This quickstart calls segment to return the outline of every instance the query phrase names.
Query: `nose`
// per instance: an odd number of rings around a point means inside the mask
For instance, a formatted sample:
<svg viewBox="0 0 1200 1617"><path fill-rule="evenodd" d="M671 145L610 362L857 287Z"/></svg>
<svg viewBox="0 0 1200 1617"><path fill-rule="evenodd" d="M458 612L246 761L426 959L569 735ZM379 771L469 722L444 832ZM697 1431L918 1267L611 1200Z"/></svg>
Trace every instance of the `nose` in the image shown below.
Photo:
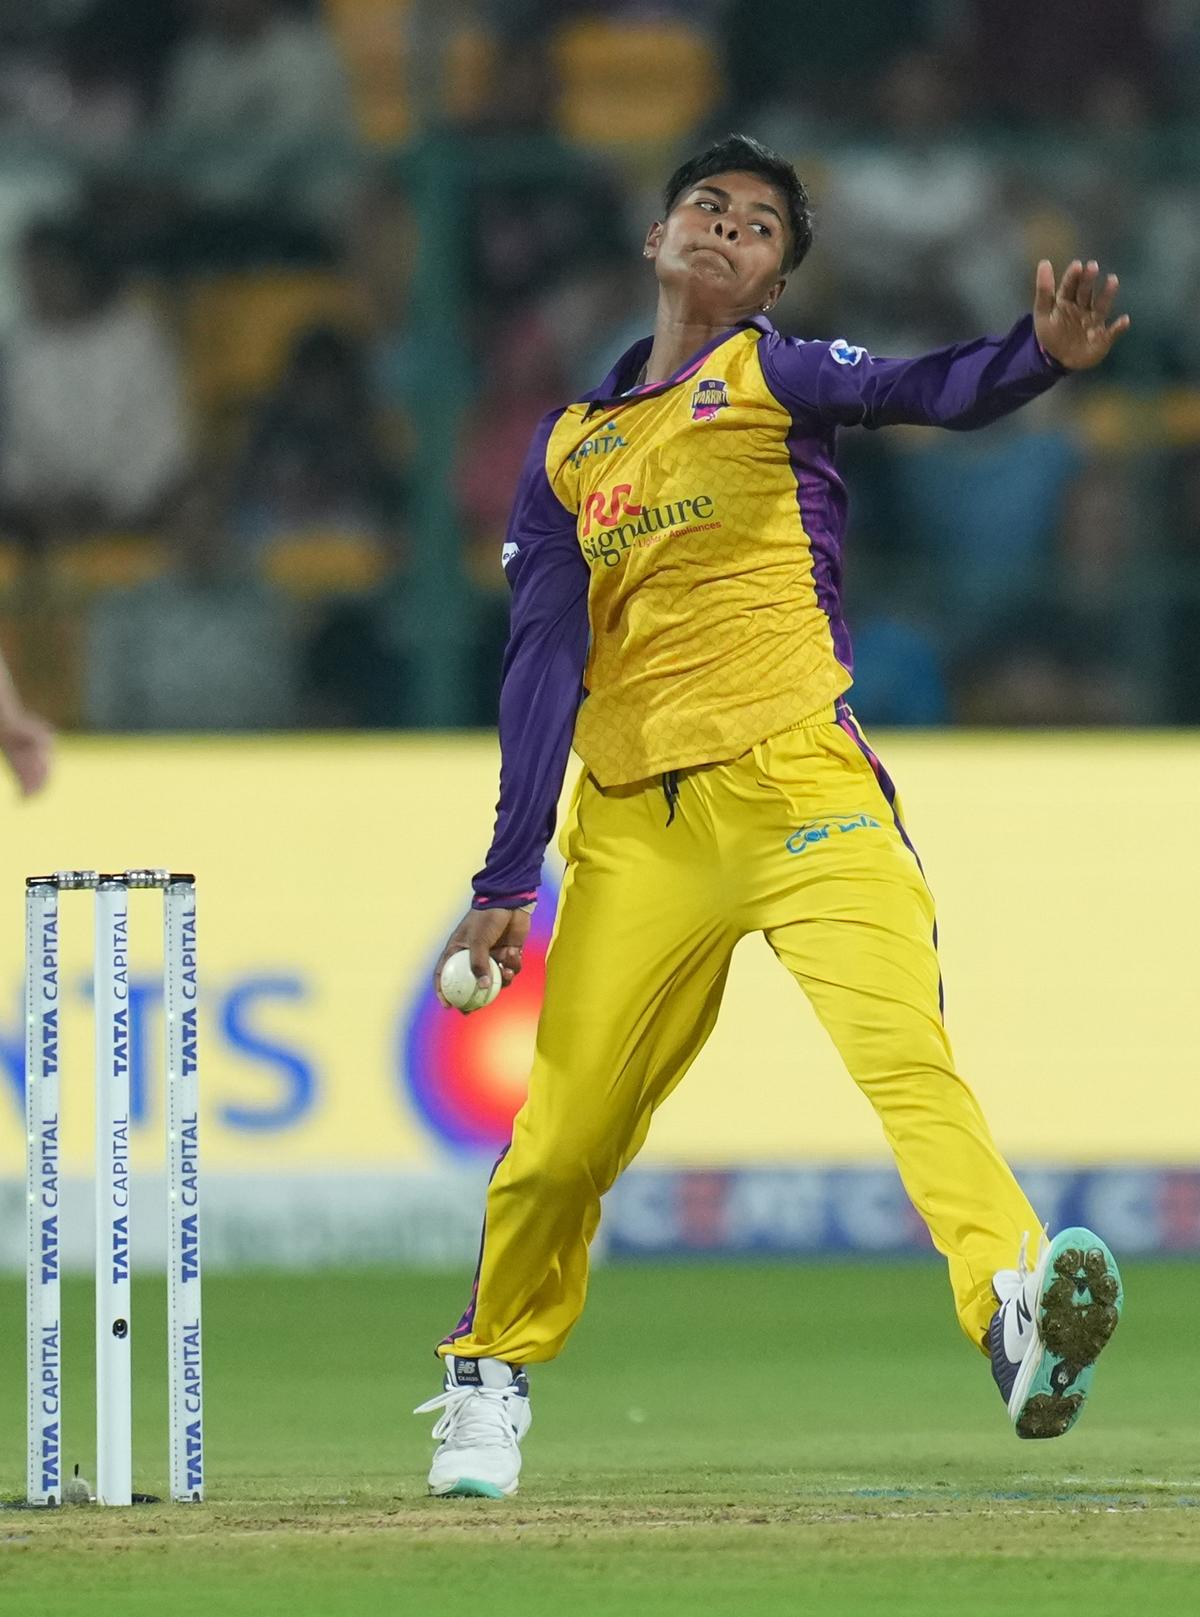
<svg viewBox="0 0 1200 1617"><path fill-rule="evenodd" d="M727 223L718 218L715 222L715 233L719 236L732 242L738 239L738 231L736 225L731 222Z"/></svg>

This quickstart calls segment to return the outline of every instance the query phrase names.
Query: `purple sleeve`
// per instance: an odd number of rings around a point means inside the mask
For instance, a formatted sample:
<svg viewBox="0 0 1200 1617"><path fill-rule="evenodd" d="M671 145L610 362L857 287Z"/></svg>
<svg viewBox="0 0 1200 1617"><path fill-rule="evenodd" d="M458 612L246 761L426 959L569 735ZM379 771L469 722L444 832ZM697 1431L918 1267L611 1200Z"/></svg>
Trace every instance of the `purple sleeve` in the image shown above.
<svg viewBox="0 0 1200 1617"><path fill-rule="evenodd" d="M500 792L493 840L483 869L475 876L473 908L518 907L536 898L545 848L552 835L580 698L588 645L588 569L578 546L575 516L555 497L544 466L548 438L561 412L556 412L541 423L526 460L508 526L503 557L512 592L510 635L504 658L499 721L501 752Z"/></svg>
<svg viewBox="0 0 1200 1617"><path fill-rule="evenodd" d="M764 374L775 395L796 414L809 415L825 423L873 428L893 424L933 425L962 430L985 426L1045 392L1066 370L1043 352L1034 334L1032 316L1025 316L1004 336L954 345L909 359L879 359L841 339L831 344L767 336L760 349Z"/></svg>

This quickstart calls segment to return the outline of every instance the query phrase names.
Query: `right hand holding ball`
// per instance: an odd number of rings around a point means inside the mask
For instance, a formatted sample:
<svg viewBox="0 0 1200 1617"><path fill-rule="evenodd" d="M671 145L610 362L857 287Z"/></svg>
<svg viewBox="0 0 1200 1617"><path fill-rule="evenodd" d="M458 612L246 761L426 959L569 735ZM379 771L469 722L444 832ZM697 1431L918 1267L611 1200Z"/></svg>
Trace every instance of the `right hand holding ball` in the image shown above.
<svg viewBox="0 0 1200 1617"><path fill-rule="evenodd" d="M441 970L440 985L442 996L449 1005L467 1014L490 1005L501 991L501 968L493 958L488 961L491 969L490 984L481 986L477 982L468 951L463 949L450 956Z"/></svg>

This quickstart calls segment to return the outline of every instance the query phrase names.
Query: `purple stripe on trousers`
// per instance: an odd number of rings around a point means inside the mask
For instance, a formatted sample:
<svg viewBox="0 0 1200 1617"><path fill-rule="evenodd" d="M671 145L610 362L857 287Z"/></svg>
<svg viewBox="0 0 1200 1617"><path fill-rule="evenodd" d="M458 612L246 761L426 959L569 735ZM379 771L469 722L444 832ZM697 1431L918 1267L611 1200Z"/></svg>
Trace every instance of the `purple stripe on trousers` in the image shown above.
<svg viewBox="0 0 1200 1617"><path fill-rule="evenodd" d="M920 857L907 832L897 808L897 793L895 785L883 764L866 740L845 697L839 697L835 704L837 723L851 738L867 760L891 811L895 825L904 844L911 853L924 880L928 884ZM939 968L938 995L940 1012L944 1015L944 982ZM933 945L936 953L938 946L938 931L935 917L932 934Z"/></svg>
<svg viewBox="0 0 1200 1617"><path fill-rule="evenodd" d="M474 1325L486 1238L486 1210L485 1212L477 1264L475 1270L469 1302L459 1321L446 1338L442 1339L438 1346L451 1346L465 1335L469 1334ZM493 1165L488 1180L489 1188L495 1175L511 1148L511 1139L505 1146Z"/></svg>

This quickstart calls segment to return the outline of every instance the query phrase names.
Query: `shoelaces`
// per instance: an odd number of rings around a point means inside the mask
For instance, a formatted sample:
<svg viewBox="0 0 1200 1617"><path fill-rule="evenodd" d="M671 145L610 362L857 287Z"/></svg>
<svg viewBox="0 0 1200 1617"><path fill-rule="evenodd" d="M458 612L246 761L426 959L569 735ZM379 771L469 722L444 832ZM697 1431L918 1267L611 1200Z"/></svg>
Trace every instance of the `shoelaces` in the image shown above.
<svg viewBox="0 0 1200 1617"><path fill-rule="evenodd" d="M449 1388L416 1408L414 1414L431 1413L440 1409L444 1411L432 1429L434 1440L455 1443L464 1447L475 1445L518 1447L518 1439L508 1408L508 1399L519 1396L509 1388L467 1388Z"/></svg>
<svg viewBox="0 0 1200 1617"><path fill-rule="evenodd" d="M1023 1232L1018 1257L1018 1267L1014 1270L997 1271L993 1280L993 1290L998 1300L1002 1304L1010 1300L1018 1292L1035 1269L1043 1241L1049 1241L1047 1226L1037 1232L1037 1244L1034 1262L1030 1264L1028 1253L1030 1232Z"/></svg>

